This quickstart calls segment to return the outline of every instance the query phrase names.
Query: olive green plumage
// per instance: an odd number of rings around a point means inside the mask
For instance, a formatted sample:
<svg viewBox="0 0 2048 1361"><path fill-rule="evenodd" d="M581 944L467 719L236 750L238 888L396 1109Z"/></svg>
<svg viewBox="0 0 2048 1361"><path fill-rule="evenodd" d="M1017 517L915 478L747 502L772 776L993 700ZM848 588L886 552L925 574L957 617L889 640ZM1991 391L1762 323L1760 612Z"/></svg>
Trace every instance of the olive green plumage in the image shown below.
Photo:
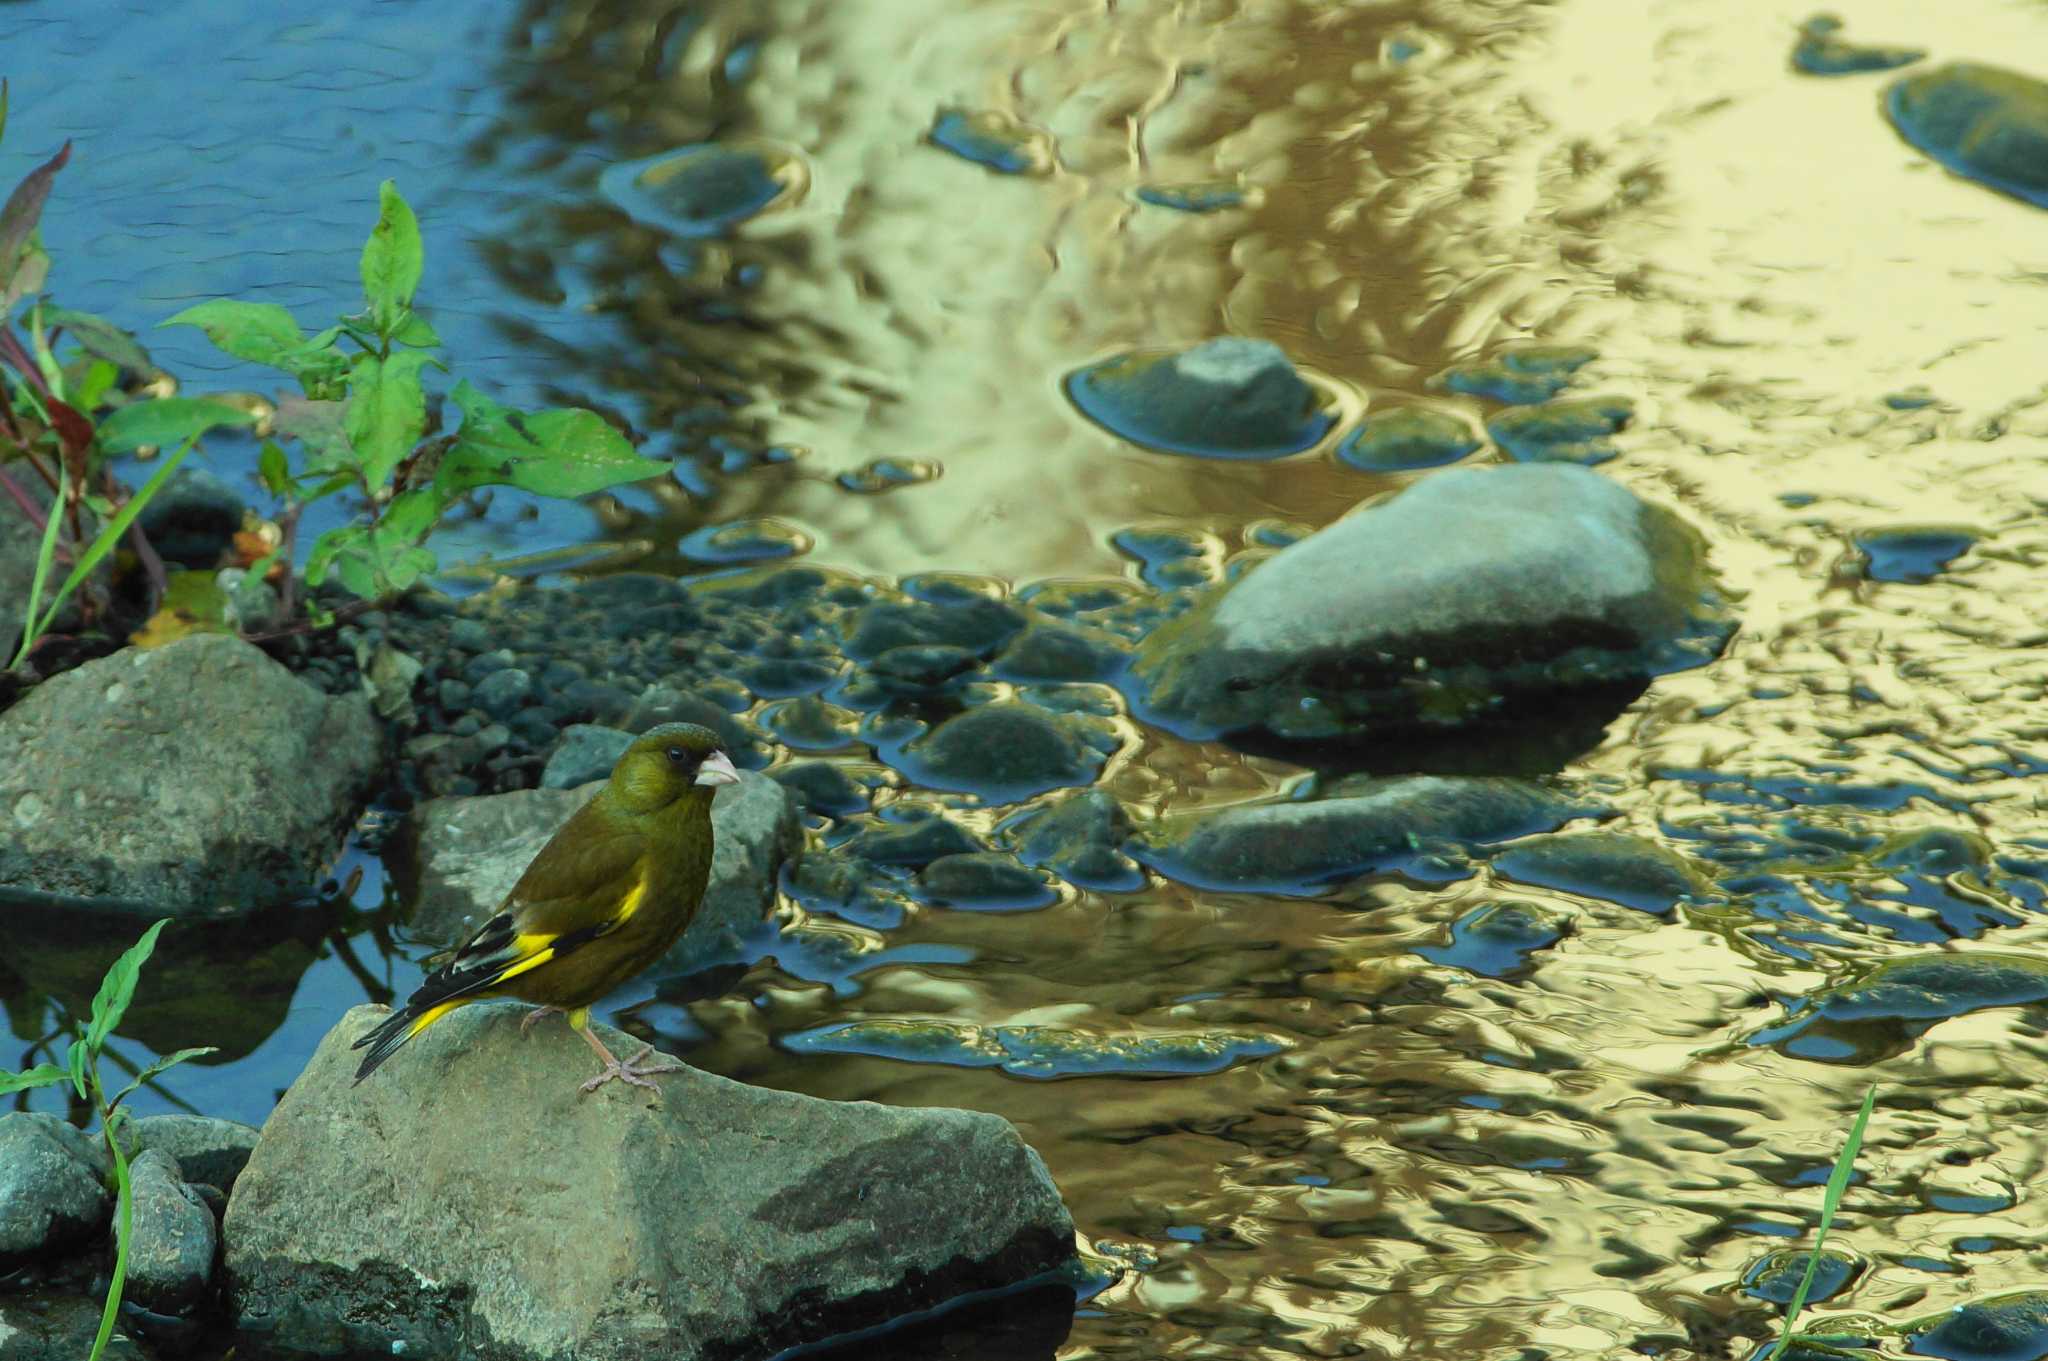
<svg viewBox="0 0 2048 1361"><path fill-rule="evenodd" d="M543 846L500 907L390 1018L355 1045L369 1048L355 1079L361 1081L407 1041L454 1008L484 997L513 997L563 1012L605 1061L606 1071L586 1089L616 1077L639 1085L638 1057L621 1065L584 1026L587 1007L665 954L687 927L702 903L713 854L711 806L716 787L739 778L712 731L677 722L654 728L637 738L616 763L606 785Z"/></svg>

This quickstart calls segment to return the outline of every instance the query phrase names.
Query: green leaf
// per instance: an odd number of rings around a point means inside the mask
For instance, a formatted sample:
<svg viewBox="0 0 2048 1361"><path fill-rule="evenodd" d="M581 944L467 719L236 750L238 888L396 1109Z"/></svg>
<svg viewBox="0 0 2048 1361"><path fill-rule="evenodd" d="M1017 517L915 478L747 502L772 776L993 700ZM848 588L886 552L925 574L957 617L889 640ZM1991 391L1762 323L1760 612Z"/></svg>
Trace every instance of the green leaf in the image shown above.
<svg viewBox="0 0 2048 1361"><path fill-rule="evenodd" d="M89 1097L87 1066L91 1058L91 1052L85 1044L74 1041L69 1047L67 1062L69 1076L79 1098L83 1101Z"/></svg>
<svg viewBox="0 0 2048 1361"><path fill-rule="evenodd" d="M60 460L58 471L59 485L47 515L31 580L28 603L20 646L10 666L18 669L42 631L38 613L42 596L54 558L58 532L63 517L57 509L65 504L69 489L68 465ZM49 614L54 617L54 605Z"/></svg>
<svg viewBox="0 0 2048 1361"><path fill-rule="evenodd" d="M39 292L47 278L51 259L33 236L24 249L13 275L0 292L0 323L10 315L15 304L23 298Z"/></svg>
<svg viewBox="0 0 2048 1361"><path fill-rule="evenodd" d="M43 1064L19 1073L0 1071L0 1097L44 1086L57 1085L66 1081L69 1076L65 1068L49 1064Z"/></svg>
<svg viewBox="0 0 2048 1361"><path fill-rule="evenodd" d="M29 173L17 186L0 210L0 278L11 280L23 250L36 228L56 175L68 162L72 144L68 139L50 160Z"/></svg>
<svg viewBox="0 0 2048 1361"><path fill-rule="evenodd" d="M52 328L63 328L79 346L89 353L140 374L152 374L159 372L147 352L132 334L99 315L54 306L45 310L45 321Z"/></svg>
<svg viewBox="0 0 2048 1361"><path fill-rule="evenodd" d="M551 497L575 498L612 486L670 473L670 465L638 456L628 441L594 412L581 409L554 409L526 414L503 407L485 397L465 381L458 384L452 396L465 416L455 442L444 456L436 472L436 486L449 500L478 486L500 484Z"/></svg>
<svg viewBox="0 0 2048 1361"><path fill-rule="evenodd" d="M1844 1195L1874 1104L1877 1085L1873 1082L1868 1090L1832 1170L1824 1191L1822 1210L1816 1233L1815 1243L1800 1283L1788 1307L1783 1331L1773 1354L1782 1357L1795 1335L1795 1325L1810 1290L1833 1219Z"/></svg>
<svg viewBox="0 0 2048 1361"><path fill-rule="evenodd" d="M96 1052L118 1025L132 999L142 966L153 951L159 933L168 922L167 918L150 926L138 941L120 956L109 969L93 1002L85 1042L88 1048Z"/></svg>
<svg viewBox="0 0 2048 1361"><path fill-rule="evenodd" d="M295 484L290 472L288 459L281 447L271 440L265 440L259 451L259 474L266 488L275 496L282 498L289 496L294 488Z"/></svg>
<svg viewBox="0 0 2048 1361"><path fill-rule="evenodd" d="M308 451L301 476L318 477L346 474L346 482L353 482L358 459L346 433L346 405L343 401L303 398L286 398L278 403L274 419L276 430L283 436L299 440Z"/></svg>
<svg viewBox="0 0 2048 1361"><path fill-rule="evenodd" d="M290 312L281 305L225 299L218 299L196 304L157 324L161 327L188 325L199 327L218 349L236 358L273 367L283 367L279 358L302 349L306 343L300 328Z"/></svg>
<svg viewBox="0 0 2048 1361"><path fill-rule="evenodd" d="M399 463L412 451L425 426L425 399L420 379L421 368L438 362L424 352L401 352L384 359L368 354L357 356L352 369L345 432L358 457L365 488L374 494L385 486Z"/></svg>
<svg viewBox="0 0 2048 1361"><path fill-rule="evenodd" d="M104 358L94 358L78 381L73 383L74 403L82 412L90 413L99 407L104 397L118 381L119 365Z"/></svg>
<svg viewBox="0 0 2048 1361"><path fill-rule="evenodd" d="M380 216L362 252L360 271L372 324L381 336L392 337L410 308L423 269L423 249L416 217L391 180L386 180L379 186Z"/></svg>
<svg viewBox="0 0 2048 1361"><path fill-rule="evenodd" d="M417 348L437 348L442 345L442 341L432 326L416 313L409 313L393 333L391 338L394 342Z"/></svg>
<svg viewBox="0 0 2048 1361"><path fill-rule="evenodd" d="M256 415L226 403L202 397L168 397L133 403L110 414L99 426L100 447L108 453L127 453L146 446L166 446L197 438L209 430L223 426L243 426L255 424Z"/></svg>
<svg viewBox="0 0 2048 1361"><path fill-rule="evenodd" d="M143 1069L109 1104L110 1109L118 1107L125 1098L171 1067L183 1062L217 1052L219 1047L205 1046L182 1049L158 1059Z"/></svg>

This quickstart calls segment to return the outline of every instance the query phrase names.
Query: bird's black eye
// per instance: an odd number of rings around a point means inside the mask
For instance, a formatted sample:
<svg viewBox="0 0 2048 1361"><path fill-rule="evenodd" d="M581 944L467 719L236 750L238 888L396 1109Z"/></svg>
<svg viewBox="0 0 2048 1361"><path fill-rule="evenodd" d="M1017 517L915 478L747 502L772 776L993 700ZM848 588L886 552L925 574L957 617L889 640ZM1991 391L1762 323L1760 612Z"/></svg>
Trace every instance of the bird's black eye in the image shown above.
<svg viewBox="0 0 2048 1361"><path fill-rule="evenodd" d="M679 745L672 745L666 749L666 757L674 766L686 766L689 762L690 754L687 749Z"/></svg>

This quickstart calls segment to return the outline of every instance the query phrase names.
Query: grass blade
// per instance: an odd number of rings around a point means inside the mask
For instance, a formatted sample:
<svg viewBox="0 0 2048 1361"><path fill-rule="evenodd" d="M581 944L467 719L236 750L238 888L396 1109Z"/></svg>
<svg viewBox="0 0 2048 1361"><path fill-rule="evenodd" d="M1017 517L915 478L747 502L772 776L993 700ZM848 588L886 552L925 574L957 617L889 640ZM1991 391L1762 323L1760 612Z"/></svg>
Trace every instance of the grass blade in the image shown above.
<svg viewBox="0 0 2048 1361"><path fill-rule="evenodd" d="M46 518L33 573L20 646L9 668L19 667L43 629L37 626L38 608L54 556L61 518L61 509L68 494L68 472L60 462L58 473L59 481L57 493Z"/></svg>
<svg viewBox="0 0 2048 1361"><path fill-rule="evenodd" d="M1773 1354L1773 1358L1782 1358L1795 1335L1796 1322L1811 1289L1828 1233L1847 1186L1874 1104L1876 1086L1874 1082L1868 1090L1826 1184L1815 1242L1802 1278L1788 1308L1783 1331Z"/></svg>

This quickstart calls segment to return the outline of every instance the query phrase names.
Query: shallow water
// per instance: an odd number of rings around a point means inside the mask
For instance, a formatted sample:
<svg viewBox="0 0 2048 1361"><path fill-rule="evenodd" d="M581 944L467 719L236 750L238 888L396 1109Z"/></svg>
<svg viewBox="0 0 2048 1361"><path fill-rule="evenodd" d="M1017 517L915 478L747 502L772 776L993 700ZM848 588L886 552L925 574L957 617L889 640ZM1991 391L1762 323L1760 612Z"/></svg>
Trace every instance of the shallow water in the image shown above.
<svg viewBox="0 0 2048 1361"><path fill-rule="evenodd" d="M1885 76L1799 76L1788 61L1805 8L1767 3L1059 3L766 3L393 6L305 20L28 0L0 28L55 55L14 69L5 173L78 138L45 223L58 298L140 328L200 297L234 293L326 313L346 303L377 180L395 174L427 230L429 312L458 363L517 401L582 401L621 413L683 467L675 491L527 518L506 501L462 545L491 556L603 542L622 564L700 572L677 540L703 528L769 516L800 532L811 561L887 577L940 568L1004 581L1139 573L1114 540L1133 524L1200 530L1212 573L1272 521L1315 527L1417 475L1360 473L1333 453L1350 416L1405 400L1484 421L1499 405L1438 389L1431 376L1525 339L1595 350L1566 394L1633 401L1605 474L1689 514L1740 602L1742 629L1718 663L1659 680L1563 771L1622 811L1616 823L1712 863L1726 899L1661 917L1553 889L1377 878L1311 899L1197 892L1165 881L1013 915L922 909L833 987L810 961L757 964L720 996L655 980L615 1000L636 1024L713 1072L824 1096L972 1106L1006 1115L1045 1157L1088 1241L1130 1267L1053 1339L1025 1330L1018 1356L1745 1356L1776 1314L1735 1291L1746 1266L1806 1233L1849 1115L1874 1077L1879 1104L1835 1240L1872 1266L1826 1306L1897 1324L1991 1292L2042 1286L2033 1130L2048 1051L2024 996L1959 1015L1800 1020L1792 1011L1881 964L1958 950L2040 953L2043 640L2033 576L2043 558L2044 272L2040 210L1954 177L1898 139L1877 107ZM256 1006L239 958L127 1031L135 1050L215 1042L228 1012L244 1025L229 1062L178 1070L166 1091L201 1111L257 1121L346 1005L416 979L373 857L351 911L301 908ZM1067 372L1113 353L1233 333L1278 341L1348 417L1317 449L1275 462L1223 463L1141 451L1086 423L1060 391ZM606 169L706 141L796 148L808 183L728 238L679 235ZM862 1020L1241 1039L1222 1065L1082 1043L1085 1074L989 1061L988 1036L861 1052L790 1038ZM1103 783L1144 811L1227 803L1287 785L1299 768L1139 730ZM1997 64L2048 51L2048 11L2014 0L1928 10L1883 0L1854 13L1849 36ZM1427 958L1454 920L1506 896L1569 914L1571 933L1501 980ZM89 996L96 969L44 944L0 962L12 1031L24 1048ZM1043 173L1002 174L925 141L949 108L1042 133ZM160 332L156 353L196 391L259 381L210 357L195 332ZM1250 188L1245 206L1190 214L1138 200L1139 188L1223 180ZM1985 837L1985 863L1881 849L1884 838L1933 827ZM839 483L882 459L938 472L862 496ZM1947 564L1910 554L1917 530L1973 539Z"/></svg>

